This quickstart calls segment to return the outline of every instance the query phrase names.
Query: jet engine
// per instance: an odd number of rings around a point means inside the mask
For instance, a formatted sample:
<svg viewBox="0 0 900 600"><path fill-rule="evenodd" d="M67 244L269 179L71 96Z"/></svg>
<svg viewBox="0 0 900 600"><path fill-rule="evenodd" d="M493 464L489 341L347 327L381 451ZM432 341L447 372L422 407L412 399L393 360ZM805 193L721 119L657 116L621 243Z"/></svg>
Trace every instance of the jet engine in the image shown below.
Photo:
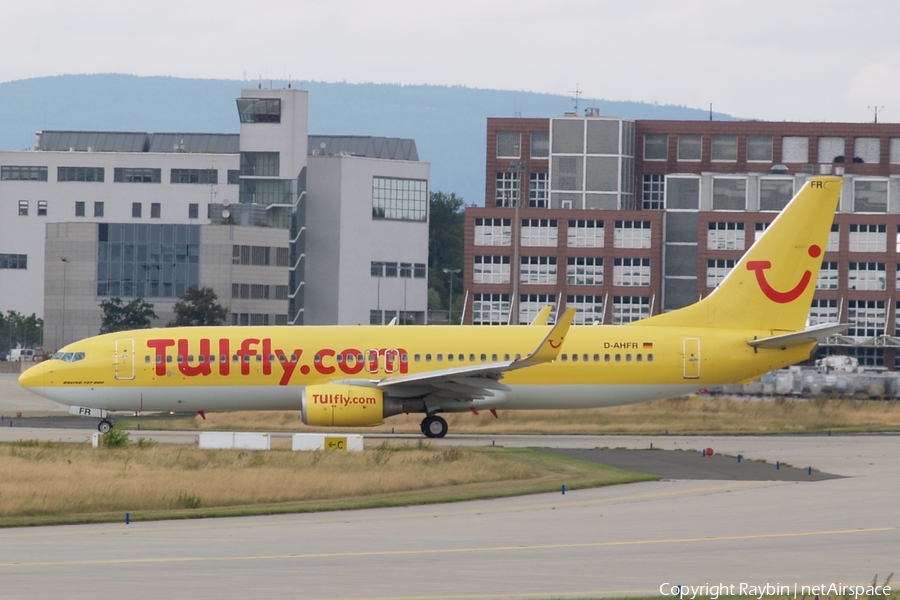
<svg viewBox="0 0 900 600"><path fill-rule="evenodd" d="M377 388L345 384L325 384L306 387L302 394L302 423L313 426L330 426L345 427L374 426L382 424L385 417L400 413L399 407L395 407L393 401L386 401L383 391Z"/></svg>

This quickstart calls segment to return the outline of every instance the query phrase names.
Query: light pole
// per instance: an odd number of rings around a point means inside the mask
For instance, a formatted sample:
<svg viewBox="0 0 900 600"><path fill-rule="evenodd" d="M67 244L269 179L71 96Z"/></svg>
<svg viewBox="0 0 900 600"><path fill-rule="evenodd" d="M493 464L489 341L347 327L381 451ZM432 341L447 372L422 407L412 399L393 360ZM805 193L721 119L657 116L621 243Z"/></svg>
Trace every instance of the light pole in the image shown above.
<svg viewBox="0 0 900 600"><path fill-rule="evenodd" d="M510 299L508 320L507 324L511 324L513 311L517 310L518 292L518 286L520 274L519 259L520 226L519 211L522 196L521 183L521 175L526 167L526 162L512 162L507 170L510 174L514 172L517 190L517 196L515 199L515 207L514 220L512 229L513 245L513 264L511 270L511 274L513 286L512 296Z"/></svg>
<svg viewBox="0 0 900 600"><path fill-rule="evenodd" d="M452 286L454 275L460 273L462 269L452 269L442 268L443 272L450 274L449 300L448 309L448 324L452 324Z"/></svg>
<svg viewBox="0 0 900 600"><path fill-rule="evenodd" d="M62 315L62 336L61 334L62 343L57 348L58 351L65 344L65 331L66 309L66 298L67 276L67 266L69 263L69 259L65 257L59 257L63 263L64 272L63 283Z"/></svg>

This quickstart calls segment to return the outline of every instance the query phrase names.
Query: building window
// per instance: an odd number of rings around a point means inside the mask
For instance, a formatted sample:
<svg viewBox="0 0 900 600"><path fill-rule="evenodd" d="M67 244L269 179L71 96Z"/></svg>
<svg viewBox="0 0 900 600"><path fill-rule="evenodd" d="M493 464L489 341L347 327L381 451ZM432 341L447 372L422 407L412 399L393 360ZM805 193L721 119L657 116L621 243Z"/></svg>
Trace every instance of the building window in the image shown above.
<svg viewBox="0 0 900 600"><path fill-rule="evenodd" d="M384 277L397 277L398 273L398 264L395 262L384 262Z"/></svg>
<svg viewBox="0 0 900 600"><path fill-rule="evenodd" d="M372 217L376 219L408 220L425 222L427 219L428 199L427 184L425 180L373 177Z"/></svg>
<svg viewBox="0 0 900 600"><path fill-rule="evenodd" d="M650 301L649 297L641 296L613 296L612 319L612 324L617 325L624 324L639 320L650 316Z"/></svg>
<svg viewBox="0 0 900 600"><path fill-rule="evenodd" d="M756 222L754 228L754 242L758 241L762 236L770 224L771 223L765 222Z"/></svg>
<svg viewBox="0 0 900 600"><path fill-rule="evenodd" d="M44 166L13 166L5 165L0 168L0 180L9 181L48 181L48 167Z"/></svg>
<svg viewBox="0 0 900 600"><path fill-rule="evenodd" d="M678 140L677 161L700 161L702 157L702 137L699 135L679 135Z"/></svg>
<svg viewBox="0 0 900 600"><path fill-rule="evenodd" d="M519 324L526 325L530 324L545 306L556 304L556 294L521 294L519 298Z"/></svg>
<svg viewBox="0 0 900 600"><path fill-rule="evenodd" d="M714 250L745 250L745 227L744 223L738 222L708 222L707 248Z"/></svg>
<svg viewBox="0 0 900 600"><path fill-rule="evenodd" d="M556 285L557 281L557 257L553 256L524 256L520 258L520 284L543 285Z"/></svg>
<svg viewBox="0 0 900 600"><path fill-rule="evenodd" d="M618 220L614 222L614 248L651 248L651 221Z"/></svg>
<svg viewBox="0 0 900 600"><path fill-rule="evenodd" d="M286 285L275 285L275 300L288 300L289 296L289 287Z"/></svg>
<svg viewBox="0 0 900 600"><path fill-rule="evenodd" d="M849 238L849 252L886 252L886 224L851 224Z"/></svg>
<svg viewBox="0 0 900 600"><path fill-rule="evenodd" d="M27 270L27 255L23 254L0 254L0 269L8 269Z"/></svg>
<svg viewBox="0 0 900 600"><path fill-rule="evenodd" d="M854 139L854 149L853 162L860 162L868 164L880 164L880 142L879 138L873 137L859 137Z"/></svg>
<svg viewBox="0 0 900 600"><path fill-rule="evenodd" d="M809 163L809 138L805 136L786 136L782 138L782 162L787 163Z"/></svg>
<svg viewBox="0 0 900 600"><path fill-rule="evenodd" d="M170 183L175 184L218 184L218 169L171 169L170 174Z"/></svg>
<svg viewBox="0 0 900 600"><path fill-rule="evenodd" d="M860 339L873 338L885 333L885 300L848 300L847 321L849 325L846 336Z"/></svg>
<svg viewBox="0 0 900 600"><path fill-rule="evenodd" d="M271 99L237 98L237 105L241 123L280 123L281 108L280 99Z"/></svg>
<svg viewBox="0 0 900 600"><path fill-rule="evenodd" d="M712 210L741 211L746 210L746 194L747 180L744 178L713 178Z"/></svg>
<svg viewBox="0 0 900 600"><path fill-rule="evenodd" d="M473 324L478 325L499 325L508 323L510 306L509 294L499 294L475 293L473 296Z"/></svg>
<svg viewBox="0 0 900 600"><path fill-rule="evenodd" d="M29 210L29 201L25 200L19 200L18 203L18 216L28 216Z"/></svg>
<svg viewBox="0 0 900 600"><path fill-rule="evenodd" d="M826 252L838 252L840 248L840 239L839 224L832 224L828 239L828 243L826 248ZM898 251L900 251L900 246L898 246ZM898 227L898 231L900 231L900 227Z"/></svg>
<svg viewBox="0 0 900 600"><path fill-rule="evenodd" d="M370 275L373 277L384 277L384 263L379 261L372 261L370 265Z"/></svg>
<svg viewBox="0 0 900 600"><path fill-rule="evenodd" d="M569 285L603 285L603 257L567 257L566 282Z"/></svg>
<svg viewBox="0 0 900 600"><path fill-rule="evenodd" d="M650 258L614 258L614 273L613 286L650 286Z"/></svg>
<svg viewBox="0 0 900 600"><path fill-rule="evenodd" d="M250 288L250 295L251 299L269 299L269 294L270 290L268 285L256 284L251 284Z"/></svg>
<svg viewBox="0 0 900 600"><path fill-rule="evenodd" d="M490 284L508 284L510 281L510 256L474 255L473 283Z"/></svg>
<svg viewBox="0 0 900 600"><path fill-rule="evenodd" d="M809 315L809 325L812 326L828 323L839 323L839 316L838 301L835 299L813 299Z"/></svg>
<svg viewBox="0 0 900 600"><path fill-rule="evenodd" d="M227 172L227 185L234 185L239 184L240 180L240 170L230 169Z"/></svg>
<svg viewBox="0 0 900 600"><path fill-rule="evenodd" d="M514 207L518 203L519 195L519 174L516 172L503 171L496 174L495 206L500 207Z"/></svg>
<svg viewBox="0 0 900 600"><path fill-rule="evenodd" d="M549 132L532 132L531 137L530 156L533 158L549 158Z"/></svg>
<svg viewBox="0 0 900 600"><path fill-rule="evenodd" d="M886 289L886 278L885 263L867 262L850 262L848 272L848 288L851 290L860 290L877 291Z"/></svg>
<svg viewBox="0 0 900 600"><path fill-rule="evenodd" d="M573 322L576 325L588 325L597 322L602 322L603 318L603 295L567 295L566 300L566 304L567 308L576 308L577 310Z"/></svg>
<svg viewBox="0 0 900 600"><path fill-rule="evenodd" d="M399 265L399 277L404 278L412 278L412 263L402 263L402 261Z"/></svg>
<svg viewBox="0 0 900 600"><path fill-rule="evenodd" d="M475 218L475 228L474 245L479 246L511 246L511 220L498 218Z"/></svg>
<svg viewBox="0 0 900 600"><path fill-rule="evenodd" d="M251 265L260 266L270 266L270 247L266 246L251 246Z"/></svg>
<svg viewBox="0 0 900 600"><path fill-rule="evenodd" d="M280 156L278 152L240 152L240 169L239 176L252 177L279 177L280 171Z"/></svg>
<svg viewBox="0 0 900 600"><path fill-rule="evenodd" d="M818 138L817 142L818 150L818 163L824 163L844 162L845 157L845 141L843 137L827 137L823 136Z"/></svg>
<svg viewBox="0 0 900 600"><path fill-rule="evenodd" d="M518 132L501 131L497 133L497 147L496 158L520 158L521 154L521 134Z"/></svg>
<svg viewBox="0 0 900 600"><path fill-rule="evenodd" d="M644 160L668 160L668 134L644 134Z"/></svg>
<svg viewBox="0 0 900 600"><path fill-rule="evenodd" d="M176 298L184 294L189 287L200 287L200 225L132 223L126 224L100 223L98 227L97 276L97 296L131 298L137 297Z"/></svg>
<svg viewBox="0 0 900 600"><path fill-rule="evenodd" d="M94 213L94 217L104 217L104 202L93 202Z"/></svg>
<svg viewBox="0 0 900 600"><path fill-rule="evenodd" d="M711 161L733 162L737 162L737 157L738 139L736 135L713 135L711 142Z"/></svg>
<svg viewBox="0 0 900 600"><path fill-rule="evenodd" d="M666 177L665 192L665 208L668 210L699 210L700 183L700 178L691 176L671 177Z"/></svg>
<svg viewBox="0 0 900 600"><path fill-rule="evenodd" d="M161 203L151 203L151 211L150 218L161 218Z"/></svg>
<svg viewBox="0 0 900 600"><path fill-rule="evenodd" d="M567 247L581 247L600 248L604 247L605 239L604 220L590 220L578 219L578 220L568 220L567 243Z"/></svg>
<svg viewBox="0 0 900 600"><path fill-rule="evenodd" d="M530 247L556 247L558 243L558 221L555 219L523 219L521 222L521 246Z"/></svg>
<svg viewBox="0 0 900 600"><path fill-rule="evenodd" d="M747 136L747 162L772 162L773 158L773 136Z"/></svg>
<svg viewBox="0 0 900 600"><path fill-rule="evenodd" d="M105 171L103 167L57 167L57 182L104 182L104 177Z"/></svg>
<svg viewBox="0 0 900 600"><path fill-rule="evenodd" d="M735 260L729 259L721 259L711 260L707 260L706 286L709 288L715 288L723 281L730 271L734 268Z"/></svg>
<svg viewBox="0 0 900 600"><path fill-rule="evenodd" d="M760 178L759 187L759 197L760 211L781 211L793 197L794 183L793 179L764 178Z"/></svg>
<svg viewBox="0 0 900 600"><path fill-rule="evenodd" d="M196 203L189 203L188 208L188 219L197 219L199 215L199 205Z"/></svg>
<svg viewBox="0 0 900 600"><path fill-rule="evenodd" d="M293 182L289 180L263 179L240 179L239 202L243 204L260 204L266 206L277 204L291 205L294 196L293 189Z"/></svg>
<svg viewBox="0 0 900 600"><path fill-rule="evenodd" d="M427 277L426 264L424 263L414 263L414 278L419 278L423 279Z"/></svg>
<svg viewBox="0 0 900 600"><path fill-rule="evenodd" d="M143 183L161 183L161 169L157 168L114 168L114 182Z"/></svg>
<svg viewBox="0 0 900 600"><path fill-rule="evenodd" d="M536 208L547 208L549 205L549 184L548 173L533 172L529 174L529 207Z"/></svg>
<svg viewBox="0 0 900 600"><path fill-rule="evenodd" d="M839 288L839 263L832 261L824 261L822 264L816 286L816 290L834 290Z"/></svg>
<svg viewBox="0 0 900 600"><path fill-rule="evenodd" d="M644 210L664 210L665 206L665 176L661 174L646 174L643 176L642 199L642 206Z"/></svg>
<svg viewBox="0 0 900 600"><path fill-rule="evenodd" d="M75 201L75 217L85 217L85 201Z"/></svg>
<svg viewBox="0 0 900 600"><path fill-rule="evenodd" d="M854 189L854 212L887 212L888 198L888 182L886 179L882 180L864 179L856 179L853 181Z"/></svg>
<svg viewBox="0 0 900 600"><path fill-rule="evenodd" d="M290 267L290 249L283 247L276 247L276 267Z"/></svg>
<svg viewBox="0 0 900 600"><path fill-rule="evenodd" d="M250 314L250 325L261 326L267 326L269 323L269 314Z"/></svg>
<svg viewBox="0 0 900 600"><path fill-rule="evenodd" d="M142 203L138 202L132 202L132 218L142 218Z"/></svg>

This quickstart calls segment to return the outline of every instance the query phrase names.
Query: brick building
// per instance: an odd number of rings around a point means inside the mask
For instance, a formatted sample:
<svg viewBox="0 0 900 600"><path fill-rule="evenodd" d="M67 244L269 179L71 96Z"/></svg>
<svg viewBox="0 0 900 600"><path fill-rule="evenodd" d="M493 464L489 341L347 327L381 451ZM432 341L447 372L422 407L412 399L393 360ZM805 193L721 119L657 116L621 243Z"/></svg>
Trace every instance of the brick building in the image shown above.
<svg viewBox="0 0 900 600"><path fill-rule="evenodd" d="M813 174L836 174L844 177L844 188L810 315L810 324L840 321L850 324L845 334L828 339L821 351L857 356L862 364L894 368L900 337L898 300L900 284L900 124L703 121L633 121L590 114L547 119L488 119L485 206L466 210L464 284L468 297L464 322L479 324L529 323L541 305L579 306L578 323L623 323L684 306L711 292L803 183Z"/></svg>

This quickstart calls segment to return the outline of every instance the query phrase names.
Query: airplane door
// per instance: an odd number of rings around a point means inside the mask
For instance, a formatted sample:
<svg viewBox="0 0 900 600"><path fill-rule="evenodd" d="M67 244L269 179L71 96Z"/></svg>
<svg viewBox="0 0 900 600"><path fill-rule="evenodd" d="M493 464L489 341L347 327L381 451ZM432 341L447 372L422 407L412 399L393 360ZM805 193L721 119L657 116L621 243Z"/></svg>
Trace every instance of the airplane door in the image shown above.
<svg viewBox="0 0 900 600"><path fill-rule="evenodd" d="M121 339L116 341L116 354L115 371L117 380L133 380L135 376L134 347L134 339Z"/></svg>
<svg viewBox="0 0 900 600"><path fill-rule="evenodd" d="M697 338L685 338L683 341L683 347L684 351L683 358L683 375L685 379L694 379L700 377L700 340Z"/></svg>
<svg viewBox="0 0 900 600"><path fill-rule="evenodd" d="M365 351L365 362L367 371L372 374L377 374L379 370L379 354L378 349L369 349Z"/></svg>

